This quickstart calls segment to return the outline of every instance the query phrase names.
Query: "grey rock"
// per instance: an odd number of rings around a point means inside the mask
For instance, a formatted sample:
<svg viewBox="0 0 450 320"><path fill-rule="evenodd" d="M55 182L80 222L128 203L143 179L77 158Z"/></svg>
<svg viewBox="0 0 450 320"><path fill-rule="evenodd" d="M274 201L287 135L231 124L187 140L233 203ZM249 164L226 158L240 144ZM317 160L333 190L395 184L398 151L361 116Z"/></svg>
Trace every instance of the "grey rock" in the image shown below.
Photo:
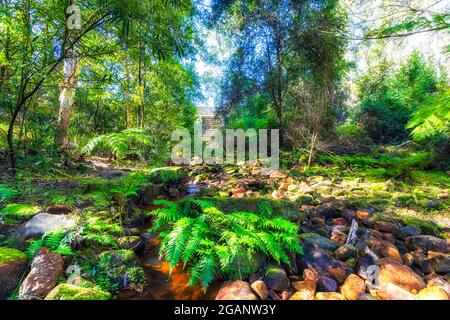
<svg viewBox="0 0 450 320"><path fill-rule="evenodd" d="M16 231L13 234L10 239L13 244L17 246L23 244L24 241L28 239L36 239L42 237L45 233L59 228L66 229L71 228L75 226L75 221L69 217L65 215L54 215L46 213L39 213L32 218L23 225Z"/></svg>
<svg viewBox="0 0 450 320"><path fill-rule="evenodd" d="M265 272L264 281L268 288L276 291L281 292L289 287L290 283L289 279L284 269L278 266L274 265L268 265Z"/></svg>
<svg viewBox="0 0 450 320"><path fill-rule="evenodd" d="M430 235L421 235L419 236L413 236L407 239L406 238L406 243L411 249L416 250L421 250L425 252L430 251L441 252L446 253L449 251L449 247L448 243L444 240Z"/></svg>
<svg viewBox="0 0 450 320"><path fill-rule="evenodd" d="M337 243L328 239L317 234L310 234L306 235L306 240L305 238L304 243L313 243L326 250L333 251L337 250L338 249L340 245Z"/></svg>

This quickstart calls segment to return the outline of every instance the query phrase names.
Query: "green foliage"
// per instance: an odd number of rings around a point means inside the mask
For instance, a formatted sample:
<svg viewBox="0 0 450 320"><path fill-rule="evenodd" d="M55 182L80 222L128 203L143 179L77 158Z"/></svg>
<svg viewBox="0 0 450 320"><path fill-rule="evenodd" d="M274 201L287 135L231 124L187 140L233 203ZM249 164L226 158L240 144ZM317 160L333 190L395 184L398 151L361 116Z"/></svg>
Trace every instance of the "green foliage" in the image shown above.
<svg viewBox="0 0 450 320"><path fill-rule="evenodd" d="M438 79L436 75L436 71L428 64L423 59L418 53L414 54L396 72L391 66L386 63L381 63L374 69L369 70L358 82L360 103L360 109L356 116L357 120L371 138L376 142L384 143L388 142L401 141L408 137L409 132L407 131L406 126L412 114L422 107L427 97L437 92L438 88Z"/></svg>
<svg viewBox="0 0 450 320"><path fill-rule="evenodd" d="M177 203L161 200L156 200L155 205L164 206L151 212L156 218L153 223L152 232L158 232L162 240L159 254L170 264L171 269L181 262L184 268L188 267L190 277L190 284L200 283L205 289L217 277L223 276L234 278L246 278L252 271L252 260L259 254L264 254L279 263L290 265L288 251L303 253L297 237L298 227L294 224L280 217L273 216L266 202L259 209L260 215L248 212L235 212L226 214L219 210L210 201L186 199Z"/></svg>
<svg viewBox="0 0 450 320"><path fill-rule="evenodd" d="M63 255L73 255L74 253L71 248L65 237L65 232L62 230L54 230L44 234L41 239L32 241L25 251L25 253L31 261L41 247L45 247L54 252L59 253Z"/></svg>
<svg viewBox="0 0 450 320"><path fill-rule="evenodd" d="M7 185L0 184L0 203L2 203L4 201L6 201L20 195L20 192L17 190L12 188Z"/></svg>
<svg viewBox="0 0 450 320"><path fill-rule="evenodd" d="M348 142L367 141L367 137L366 137L363 129L359 126L355 124L351 123L347 123L341 125L336 128L336 132L339 140Z"/></svg>
<svg viewBox="0 0 450 320"><path fill-rule="evenodd" d="M145 129L137 128L129 129L120 132L97 136L82 148L82 153L91 154L97 149L110 152L115 158L120 159L128 155L133 148L138 148L151 147L153 144L153 140L147 133Z"/></svg>
<svg viewBox="0 0 450 320"><path fill-rule="evenodd" d="M9 204L4 207L4 208L0 210L0 217L7 218L17 219L20 220L29 218L43 210L39 207L34 205L13 203L14 204Z"/></svg>
<svg viewBox="0 0 450 320"><path fill-rule="evenodd" d="M415 111L407 125L407 129L412 129L411 135L415 140L422 141L428 138L431 138L437 135L443 135L448 138L450 135L450 88L446 88L446 89L426 98L421 108Z"/></svg>

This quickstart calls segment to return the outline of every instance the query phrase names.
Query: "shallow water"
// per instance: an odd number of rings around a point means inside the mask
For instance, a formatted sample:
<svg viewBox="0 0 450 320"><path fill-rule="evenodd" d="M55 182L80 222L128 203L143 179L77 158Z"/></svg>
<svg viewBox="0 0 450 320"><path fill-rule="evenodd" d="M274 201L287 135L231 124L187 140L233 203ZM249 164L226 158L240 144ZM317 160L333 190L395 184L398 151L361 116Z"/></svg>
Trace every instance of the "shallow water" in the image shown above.
<svg viewBox="0 0 450 320"><path fill-rule="evenodd" d="M159 300L163 299L168 300L201 300L214 299L219 288L219 284L217 283L210 286L205 294L201 286L188 286L189 275L184 271L179 268L174 268L169 280L169 264L159 260L158 256L159 244L159 240L154 238L146 240L146 247L140 255L141 259L141 265L144 269L148 278L148 282L142 293L129 299L132 300Z"/></svg>

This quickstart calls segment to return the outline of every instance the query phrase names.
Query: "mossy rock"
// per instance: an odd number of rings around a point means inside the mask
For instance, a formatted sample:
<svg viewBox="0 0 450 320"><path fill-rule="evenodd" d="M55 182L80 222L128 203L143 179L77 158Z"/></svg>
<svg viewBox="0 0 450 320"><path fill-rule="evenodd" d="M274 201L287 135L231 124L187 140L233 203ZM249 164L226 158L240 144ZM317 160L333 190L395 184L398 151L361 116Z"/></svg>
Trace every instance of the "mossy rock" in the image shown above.
<svg viewBox="0 0 450 320"><path fill-rule="evenodd" d="M7 221L22 222L27 220L31 218L38 213L42 212L42 208L33 205L25 204L18 204L12 203L14 204L9 204L0 210L0 218L1 218Z"/></svg>
<svg viewBox="0 0 450 320"><path fill-rule="evenodd" d="M93 288L85 288L77 286L72 284L62 283L57 286L46 296L45 300L106 300L110 299L111 295L109 292Z"/></svg>
<svg viewBox="0 0 450 320"><path fill-rule="evenodd" d="M106 269L119 267L131 264L136 264L137 260L136 254L131 250L113 250L109 251L102 252L99 256L99 263L102 267Z"/></svg>
<svg viewBox="0 0 450 320"><path fill-rule="evenodd" d="M27 268L28 264L28 260L25 254L18 250L4 247L0 247L0 299L5 299L9 297L13 290L17 287L21 280L23 275Z"/></svg>
<svg viewBox="0 0 450 320"><path fill-rule="evenodd" d="M151 182L158 184L165 184L182 180L183 179L188 176L187 175L185 168L173 166L175 167L166 167L156 168L151 171L150 174L149 178Z"/></svg>
<svg viewBox="0 0 450 320"><path fill-rule="evenodd" d="M0 266L1 266L10 262L18 260L27 260L27 257L24 253L19 250L11 248L4 247L0 247Z"/></svg>

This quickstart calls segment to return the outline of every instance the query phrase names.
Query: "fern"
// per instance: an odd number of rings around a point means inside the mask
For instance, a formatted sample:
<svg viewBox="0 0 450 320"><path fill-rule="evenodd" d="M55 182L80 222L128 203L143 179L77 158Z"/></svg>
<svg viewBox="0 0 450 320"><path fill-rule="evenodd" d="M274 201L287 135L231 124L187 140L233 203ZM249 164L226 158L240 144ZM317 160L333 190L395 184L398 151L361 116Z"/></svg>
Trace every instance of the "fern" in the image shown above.
<svg viewBox="0 0 450 320"><path fill-rule="evenodd" d="M70 255L74 254L70 246L64 243L65 236L63 230L57 229L58 230L53 230L44 234L41 239L32 241L28 247L26 248L25 253L30 260L33 259L36 254L40 249L40 248L45 247L54 252L59 253L63 255Z"/></svg>
<svg viewBox="0 0 450 320"><path fill-rule="evenodd" d="M152 146L154 143L151 137L148 133L148 130L144 128L131 128L133 129L128 129L121 132L97 136L91 140L83 147L81 151L87 154L91 154L97 150L104 150L109 152L117 159L125 158L131 149L136 146L140 148Z"/></svg>
<svg viewBox="0 0 450 320"><path fill-rule="evenodd" d="M253 262L255 254L261 253L278 262L290 265L289 251L301 254L302 250L297 237L298 227L294 224L280 217L273 216L272 209L268 203L261 204L258 214L247 212L238 212L226 214L214 207L212 202L201 200L186 199L176 203L158 199L155 204L163 207L150 212L155 217L151 231L158 232L161 239L160 256L169 263L171 269L180 263L183 269L187 268L190 276L190 284L201 284L205 290L216 277L243 278L248 276L255 271Z"/></svg>

